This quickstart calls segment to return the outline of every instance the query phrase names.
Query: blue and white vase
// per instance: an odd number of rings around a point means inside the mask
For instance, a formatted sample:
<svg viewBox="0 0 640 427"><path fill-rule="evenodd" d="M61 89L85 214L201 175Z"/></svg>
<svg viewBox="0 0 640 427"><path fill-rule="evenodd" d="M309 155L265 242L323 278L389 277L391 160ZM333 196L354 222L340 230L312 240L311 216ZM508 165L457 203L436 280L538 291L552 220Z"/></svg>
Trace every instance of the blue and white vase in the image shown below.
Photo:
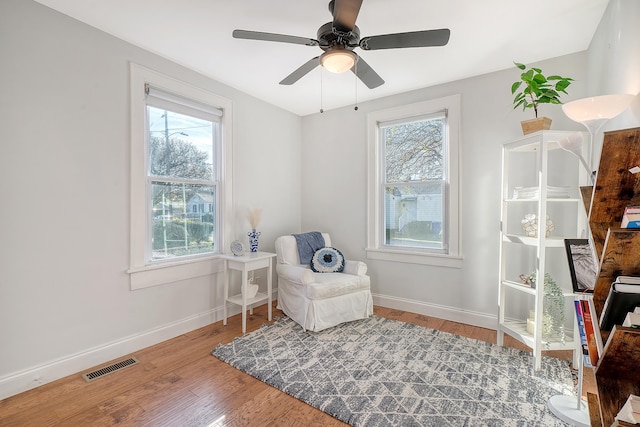
<svg viewBox="0 0 640 427"><path fill-rule="evenodd" d="M250 250L252 252L257 252L258 250L258 243L261 232L257 232L254 228L252 231L248 233Z"/></svg>

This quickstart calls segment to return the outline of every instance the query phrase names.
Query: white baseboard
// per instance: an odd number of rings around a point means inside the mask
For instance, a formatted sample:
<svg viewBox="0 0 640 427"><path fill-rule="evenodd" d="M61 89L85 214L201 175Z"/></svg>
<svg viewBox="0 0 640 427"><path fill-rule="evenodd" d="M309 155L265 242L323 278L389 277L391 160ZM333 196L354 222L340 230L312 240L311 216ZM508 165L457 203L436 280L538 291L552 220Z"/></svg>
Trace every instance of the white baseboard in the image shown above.
<svg viewBox="0 0 640 427"><path fill-rule="evenodd" d="M104 364L112 360L126 356L132 353L210 324L222 320L223 314L223 307L217 307L206 312L160 326L160 327L80 352L5 376L0 379L0 400L20 393L73 374L79 373ZM497 317L481 313L466 311L450 307L432 304L385 295L373 294L374 304L385 307L397 309L495 330L497 323ZM240 307L229 305L229 317L240 312ZM277 299L277 288L273 294L273 300Z"/></svg>
<svg viewBox="0 0 640 427"><path fill-rule="evenodd" d="M373 294L373 300L374 304L379 306L401 310L433 317L437 318L476 326L493 330L497 330L497 316L484 313L468 311L457 308L428 303L385 295Z"/></svg>
<svg viewBox="0 0 640 427"><path fill-rule="evenodd" d="M0 378L0 400L23 392L70 375L82 372L94 367L98 367L112 360L120 358L145 348L219 321L223 319L223 307L221 306L205 312L161 326L157 328L102 345L30 368L10 374ZM241 312L241 307L230 304L228 308L230 317ZM273 290L273 300L277 299L277 289Z"/></svg>

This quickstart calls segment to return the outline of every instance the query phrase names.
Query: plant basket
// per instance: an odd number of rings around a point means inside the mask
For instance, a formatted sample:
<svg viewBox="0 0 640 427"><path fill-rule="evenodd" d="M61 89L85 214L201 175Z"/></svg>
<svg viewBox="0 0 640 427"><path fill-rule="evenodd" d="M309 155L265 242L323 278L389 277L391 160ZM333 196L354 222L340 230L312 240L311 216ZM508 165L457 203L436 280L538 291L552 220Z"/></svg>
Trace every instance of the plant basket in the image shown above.
<svg viewBox="0 0 640 427"><path fill-rule="evenodd" d="M550 127L552 120L547 117L541 117L529 120L521 121L521 125L524 136L525 135L542 130L546 130L550 129Z"/></svg>

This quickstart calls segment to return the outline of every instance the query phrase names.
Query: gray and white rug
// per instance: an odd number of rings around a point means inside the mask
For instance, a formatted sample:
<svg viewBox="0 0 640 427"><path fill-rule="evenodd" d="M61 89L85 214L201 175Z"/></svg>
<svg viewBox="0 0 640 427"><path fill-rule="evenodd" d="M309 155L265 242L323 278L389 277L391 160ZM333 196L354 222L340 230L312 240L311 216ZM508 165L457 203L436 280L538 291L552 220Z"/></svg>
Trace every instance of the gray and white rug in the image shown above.
<svg viewBox="0 0 640 427"><path fill-rule="evenodd" d="M531 353L521 351L385 318L374 316L368 319L348 323L317 333L306 332L287 316L212 350L213 355L240 370L353 426L566 426L547 410L547 399L556 394L571 394L573 387L568 361L543 357L541 370L534 373Z"/></svg>

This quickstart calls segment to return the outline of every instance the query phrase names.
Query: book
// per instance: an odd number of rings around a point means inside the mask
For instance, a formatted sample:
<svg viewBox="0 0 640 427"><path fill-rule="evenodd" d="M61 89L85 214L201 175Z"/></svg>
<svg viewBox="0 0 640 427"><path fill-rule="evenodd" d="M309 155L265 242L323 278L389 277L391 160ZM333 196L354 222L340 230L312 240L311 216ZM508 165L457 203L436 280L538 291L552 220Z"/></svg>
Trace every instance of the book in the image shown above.
<svg viewBox="0 0 640 427"><path fill-rule="evenodd" d="M640 284L640 277L634 276L618 276L617 275L615 283L632 284Z"/></svg>
<svg viewBox="0 0 640 427"><path fill-rule="evenodd" d="M632 394L630 394L626 402L620 410L616 416L615 419L619 421L624 421L628 423L635 424L640 424L640 397Z"/></svg>
<svg viewBox="0 0 640 427"><path fill-rule="evenodd" d="M623 283L619 282L620 278L619 276L614 283L612 283L608 296L604 304L600 321L600 329L610 331L614 325L622 325L627 313L635 310L635 308L640 306L640 283Z"/></svg>
<svg viewBox="0 0 640 427"><path fill-rule="evenodd" d="M585 330L587 346L590 360L592 366L597 366L598 361L603 351L603 346L599 326L596 320L595 309L592 298L580 300Z"/></svg>
<svg viewBox="0 0 640 427"><path fill-rule="evenodd" d="M640 206L629 206L625 208L625 209L621 223L621 228L640 228Z"/></svg>
<svg viewBox="0 0 640 427"><path fill-rule="evenodd" d="M623 326L627 327L640 328L640 307L636 307L636 309L632 312L627 313L627 314L624 321L622 325Z"/></svg>
<svg viewBox="0 0 640 427"><path fill-rule="evenodd" d="M574 304L576 316L580 338L582 353L583 366L588 367L592 367L595 365L591 365L591 360L589 354L585 324L582 312L582 306L580 300L574 300Z"/></svg>
<svg viewBox="0 0 640 427"><path fill-rule="evenodd" d="M593 293L595 284L599 270L594 251L588 239L564 239L565 248L569 267L573 290L576 293Z"/></svg>

